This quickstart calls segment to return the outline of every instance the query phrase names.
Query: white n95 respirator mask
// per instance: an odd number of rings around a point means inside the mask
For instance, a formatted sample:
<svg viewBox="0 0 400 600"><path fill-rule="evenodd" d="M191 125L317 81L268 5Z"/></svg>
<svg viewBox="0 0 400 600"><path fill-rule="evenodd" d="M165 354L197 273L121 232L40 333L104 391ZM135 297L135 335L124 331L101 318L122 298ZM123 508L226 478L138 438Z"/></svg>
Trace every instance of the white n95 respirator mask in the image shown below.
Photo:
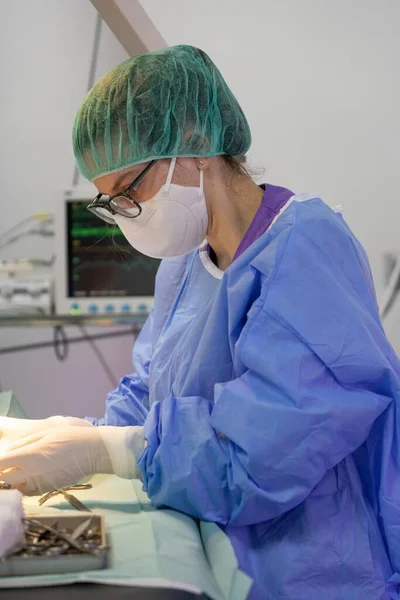
<svg viewBox="0 0 400 600"><path fill-rule="evenodd" d="M141 253L154 258L176 257L186 254L199 247L205 239L208 227L208 216L203 187L203 172L200 170L200 187L187 187L171 183L176 161L174 157L171 162L166 182L154 196L141 204L142 212L138 217L131 219L118 214L114 215L115 221L130 244Z"/></svg>

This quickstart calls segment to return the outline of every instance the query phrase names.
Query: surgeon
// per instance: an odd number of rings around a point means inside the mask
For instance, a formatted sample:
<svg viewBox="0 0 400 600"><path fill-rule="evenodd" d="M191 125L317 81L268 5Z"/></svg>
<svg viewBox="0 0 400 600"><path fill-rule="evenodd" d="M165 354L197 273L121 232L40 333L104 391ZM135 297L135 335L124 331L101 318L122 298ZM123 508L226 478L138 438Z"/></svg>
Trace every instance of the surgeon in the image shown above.
<svg viewBox="0 0 400 600"><path fill-rule="evenodd" d="M164 258L157 276L154 307L133 350L134 374L124 377L116 390L107 397L105 418L89 420L54 417L40 421L23 421L3 418L0 427L6 447L0 462L0 471L12 466L21 468L1 477L29 494L39 494L96 473L113 473L126 478L140 477L154 505L176 509L194 517L215 522L229 535L241 569L252 578L251 600L393 600L399 598L400 566L400 364L383 331L367 257L342 217L316 197L269 184L256 186L241 162L251 143L248 123L236 99L208 55L194 47L178 46L129 59L102 78L86 97L77 114L73 136L74 151L81 173L96 185L99 193L88 208L106 222L119 227L134 248L149 256Z"/></svg>

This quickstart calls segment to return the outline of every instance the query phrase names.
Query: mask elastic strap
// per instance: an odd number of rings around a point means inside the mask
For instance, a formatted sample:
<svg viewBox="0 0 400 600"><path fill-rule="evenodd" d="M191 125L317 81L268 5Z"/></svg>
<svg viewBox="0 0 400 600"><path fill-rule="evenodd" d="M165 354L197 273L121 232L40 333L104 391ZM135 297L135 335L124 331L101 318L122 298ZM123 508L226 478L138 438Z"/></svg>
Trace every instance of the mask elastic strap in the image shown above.
<svg viewBox="0 0 400 600"><path fill-rule="evenodd" d="M168 191L171 183L175 167L176 162L176 158L175 157L171 159L169 170L165 186L166 186L166 190Z"/></svg>
<svg viewBox="0 0 400 600"><path fill-rule="evenodd" d="M175 157L171 159L171 161L166 182L165 186L167 191L168 191L171 183L176 163L176 159ZM203 196L204 188L204 177L203 172L204 171L200 170L200 179L199 192L199 196L202 197Z"/></svg>

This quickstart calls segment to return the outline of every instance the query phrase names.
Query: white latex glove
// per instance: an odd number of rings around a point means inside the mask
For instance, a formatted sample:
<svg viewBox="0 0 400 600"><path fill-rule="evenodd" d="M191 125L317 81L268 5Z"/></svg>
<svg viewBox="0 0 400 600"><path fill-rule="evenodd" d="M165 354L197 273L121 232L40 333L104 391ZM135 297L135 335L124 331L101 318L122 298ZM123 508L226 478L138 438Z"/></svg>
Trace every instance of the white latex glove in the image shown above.
<svg viewBox="0 0 400 600"><path fill-rule="evenodd" d="M44 419L22 419L3 416L0 416L0 452L4 451L4 448L8 443L48 429L52 429L56 427L69 426L85 426L92 427L91 423L83 419L71 417L55 416Z"/></svg>
<svg viewBox="0 0 400 600"><path fill-rule="evenodd" d="M72 426L47 429L11 443L7 448L7 452L0 459L0 479L19 489L26 495L38 495L77 483L83 478L99 473L115 474L127 478L137 477L136 461L144 446L143 427L114 427L106 426L96 427L89 424L89 428ZM2 475L1 472L11 467L18 468Z"/></svg>

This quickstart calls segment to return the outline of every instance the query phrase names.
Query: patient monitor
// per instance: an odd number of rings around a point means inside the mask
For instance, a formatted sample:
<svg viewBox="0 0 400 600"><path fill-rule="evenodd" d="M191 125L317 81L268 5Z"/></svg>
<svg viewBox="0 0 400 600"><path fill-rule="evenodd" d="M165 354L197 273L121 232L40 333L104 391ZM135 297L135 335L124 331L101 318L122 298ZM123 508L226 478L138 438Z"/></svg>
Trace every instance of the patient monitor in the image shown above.
<svg viewBox="0 0 400 600"><path fill-rule="evenodd" d="M78 188L66 193L64 200L60 205L56 220L56 310L58 314L87 315L136 314L149 312L153 304L155 277L160 261L144 256L131 247L118 227L106 223L87 210L87 206L95 194L91 188Z"/></svg>

